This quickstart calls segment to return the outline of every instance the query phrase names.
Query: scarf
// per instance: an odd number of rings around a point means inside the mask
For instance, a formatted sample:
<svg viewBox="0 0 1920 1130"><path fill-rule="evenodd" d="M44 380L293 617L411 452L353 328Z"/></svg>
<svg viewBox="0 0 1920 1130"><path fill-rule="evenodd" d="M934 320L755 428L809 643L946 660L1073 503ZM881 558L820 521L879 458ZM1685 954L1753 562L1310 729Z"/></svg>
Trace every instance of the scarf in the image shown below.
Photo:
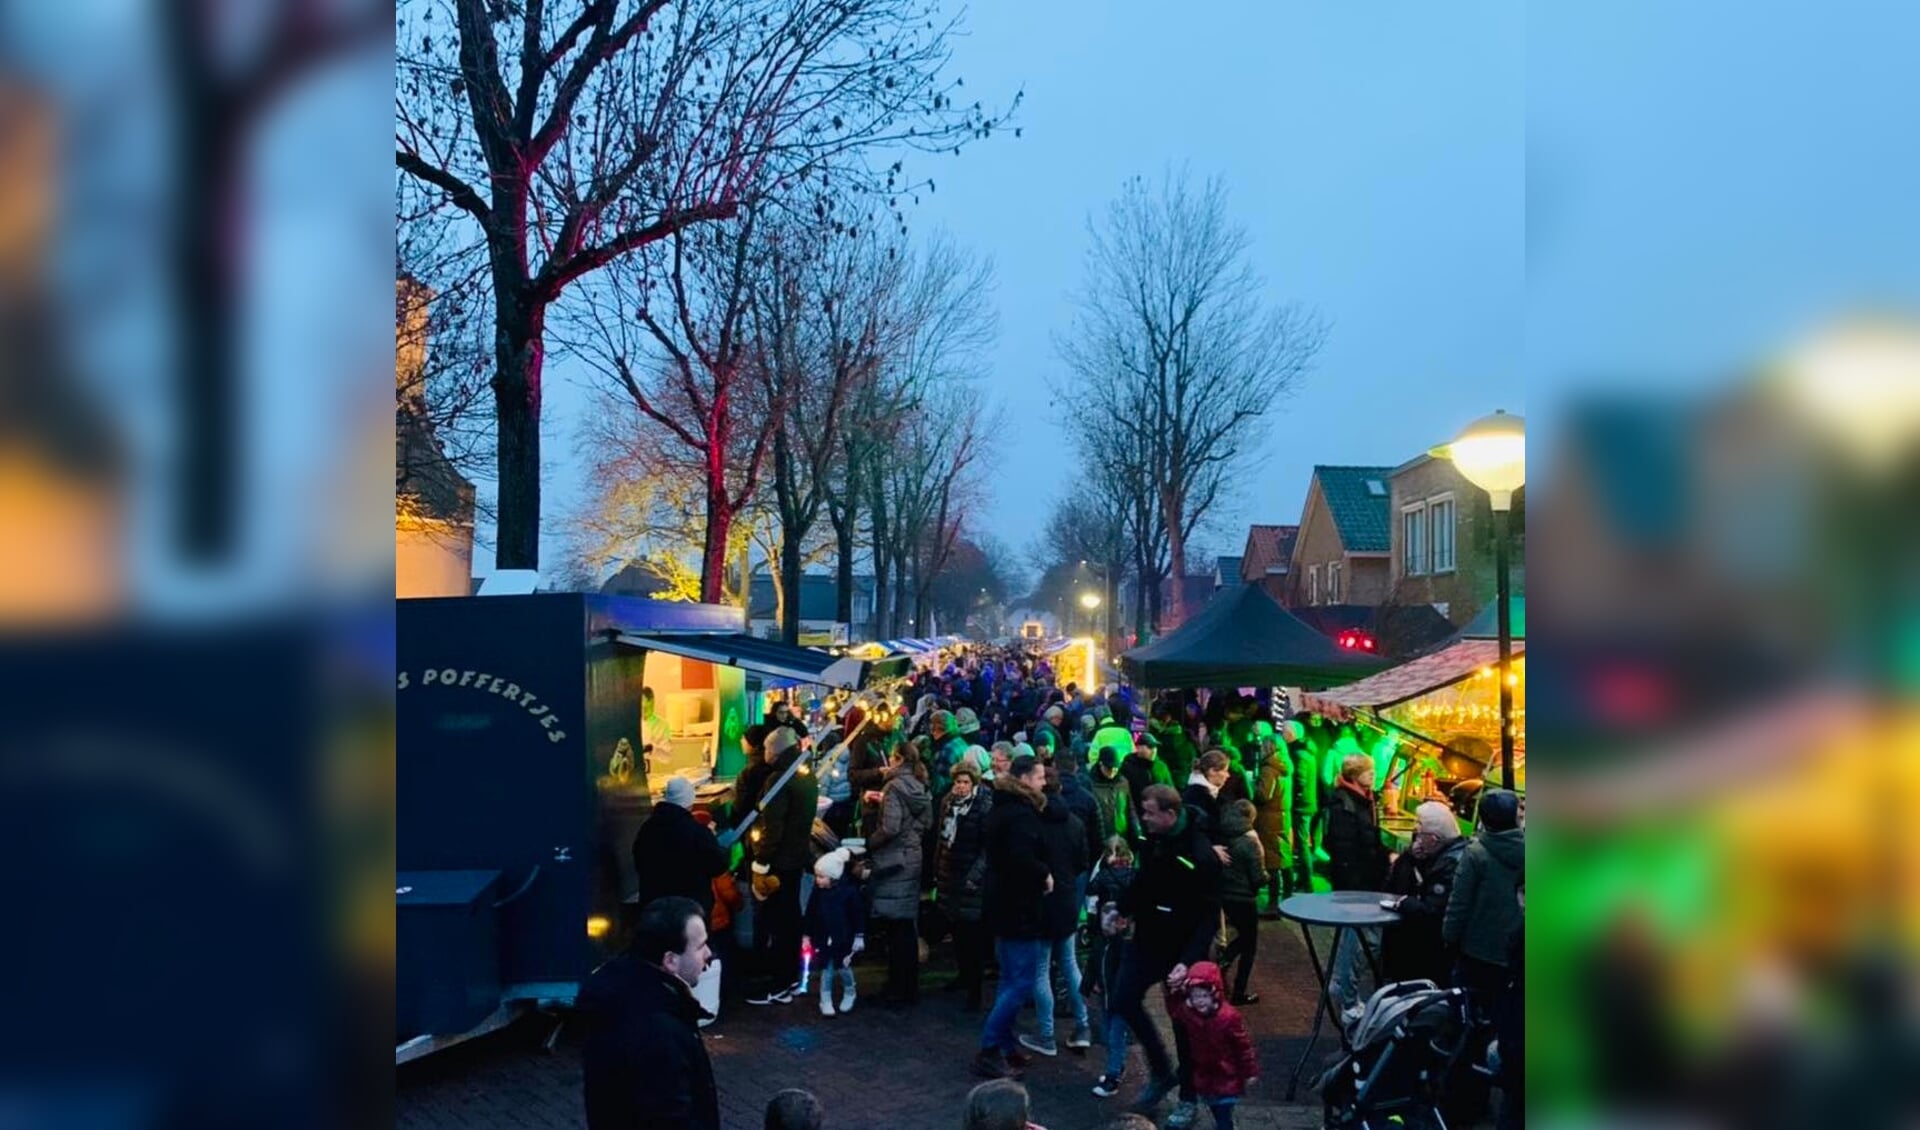
<svg viewBox="0 0 1920 1130"><path fill-rule="evenodd" d="M964 800L958 799L951 800L942 824L941 839L943 846L951 848L955 838L959 821L968 815L978 796L980 786L976 784L975 791L969 794Z"/></svg>

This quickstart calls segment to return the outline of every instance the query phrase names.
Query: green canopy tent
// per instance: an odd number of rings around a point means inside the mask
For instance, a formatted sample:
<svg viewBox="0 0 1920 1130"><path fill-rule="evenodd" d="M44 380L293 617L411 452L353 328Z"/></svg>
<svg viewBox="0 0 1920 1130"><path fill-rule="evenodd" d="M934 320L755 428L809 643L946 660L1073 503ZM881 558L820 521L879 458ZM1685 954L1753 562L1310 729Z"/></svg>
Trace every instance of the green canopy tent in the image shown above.
<svg viewBox="0 0 1920 1130"><path fill-rule="evenodd" d="M1385 662L1375 655L1344 649L1282 608L1257 584L1250 583L1220 592L1198 615L1172 633L1120 656L1121 667L1136 685L1155 688L1265 686L1291 686L1314 689L1343 685L1383 669Z"/></svg>

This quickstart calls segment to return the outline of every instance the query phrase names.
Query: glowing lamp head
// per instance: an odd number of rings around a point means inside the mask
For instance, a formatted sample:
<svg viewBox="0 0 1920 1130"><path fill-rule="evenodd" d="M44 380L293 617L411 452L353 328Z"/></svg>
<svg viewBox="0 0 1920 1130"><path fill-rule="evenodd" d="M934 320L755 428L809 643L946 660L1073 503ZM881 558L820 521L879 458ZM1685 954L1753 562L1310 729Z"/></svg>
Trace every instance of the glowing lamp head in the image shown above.
<svg viewBox="0 0 1920 1130"><path fill-rule="evenodd" d="M1101 599L1098 594L1091 592L1081 594L1080 603L1083 608L1090 610L1098 608L1101 603Z"/></svg>
<svg viewBox="0 0 1920 1130"><path fill-rule="evenodd" d="M611 920L604 916L595 915L588 918L586 922L586 931L589 939L600 940L606 938L611 932Z"/></svg>
<svg viewBox="0 0 1920 1130"><path fill-rule="evenodd" d="M1431 449L1429 454L1436 458L1450 460L1471 483L1488 492L1495 510L1510 510L1512 494L1525 483L1525 435L1524 420L1501 410L1472 422L1450 443Z"/></svg>

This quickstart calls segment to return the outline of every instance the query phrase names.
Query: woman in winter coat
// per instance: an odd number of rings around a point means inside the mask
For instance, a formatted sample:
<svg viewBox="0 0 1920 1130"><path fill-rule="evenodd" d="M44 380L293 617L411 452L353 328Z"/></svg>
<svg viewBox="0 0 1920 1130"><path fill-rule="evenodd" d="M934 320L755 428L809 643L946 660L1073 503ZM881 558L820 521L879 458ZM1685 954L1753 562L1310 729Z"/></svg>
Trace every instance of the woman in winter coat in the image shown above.
<svg viewBox="0 0 1920 1130"><path fill-rule="evenodd" d="M1462 854L1467 846L1451 808L1442 801L1427 801L1416 810L1416 829L1410 848L1399 856L1389 871L1385 891L1399 897L1397 908L1401 919L1384 932L1382 967L1389 981L1425 979L1443 987L1449 986L1452 962L1442 937L1442 923Z"/></svg>
<svg viewBox="0 0 1920 1130"><path fill-rule="evenodd" d="M1257 897L1266 878L1264 851L1259 835L1254 829L1255 809L1251 802L1241 800L1222 805L1219 827L1220 838L1228 845L1229 860L1222 874L1221 899L1227 926L1235 933L1232 942L1222 951L1219 963L1223 971L1237 958L1241 961L1235 977L1232 1003L1239 1005L1257 1003L1257 994L1250 994L1248 988L1259 940Z"/></svg>
<svg viewBox="0 0 1920 1130"><path fill-rule="evenodd" d="M1293 788L1291 759L1284 746L1270 739L1264 742L1253 798L1256 809L1255 827L1264 853L1268 899L1267 917L1277 918L1280 900L1293 894L1293 831L1292 822Z"/></svg>
<svg viewBox="0 0 1920 1130"><path fill-rule="evenodd" d="M1215 845L1224 845L1226 841L1219 833L1219 817L1222 804L1221 791L1231 774L1228 756L1221 750L1212 750L1202 756L1196 763L1182 795L1183 804Z"/></svg>
<svg viewBox="0 0 1920 1130"><path fill-rule="evenodd" d="M985 786L981 769L968 758L955 766L952 786L944 803L940 819L936 873L936 903L953 931L958 975L948 988L966 992L966 1009L976 1012L981 1006L984 971L992 940L983 921L985 876L985 828L993 803L993 792Z"/></svg>
<svg viewBox="0 0 1920 1130"><path fill-rule="evenodd" d="M871 885L872 917L885 925L888 957L888 977L882 1001L894 1005L915 1003L918 995L918 919L923 841L933 821L932 795L927 784L928 771L917 746L910 743L897 748L891 756L884 789L878 798L881 813L878 828L867 840L873 871Z"/></svg>

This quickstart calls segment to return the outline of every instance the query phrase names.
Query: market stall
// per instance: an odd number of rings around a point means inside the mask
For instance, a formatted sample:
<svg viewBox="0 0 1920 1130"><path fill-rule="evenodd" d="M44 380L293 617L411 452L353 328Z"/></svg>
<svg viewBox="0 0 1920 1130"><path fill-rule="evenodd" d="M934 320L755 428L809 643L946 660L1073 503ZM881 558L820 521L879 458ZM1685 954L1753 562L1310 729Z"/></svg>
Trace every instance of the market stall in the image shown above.
<svg viewBox="0 0 1920 1130"><path fill-rule="evenodd" d="M1289 613L1257 584L1244 584L1219 594L1194 618L1169 635L1120 655L1120 665L1135 685L1157 689L1260 686L1330 687L1345 684L1380 670L1383 663L1375 657L1342 648Z"/></svg>

